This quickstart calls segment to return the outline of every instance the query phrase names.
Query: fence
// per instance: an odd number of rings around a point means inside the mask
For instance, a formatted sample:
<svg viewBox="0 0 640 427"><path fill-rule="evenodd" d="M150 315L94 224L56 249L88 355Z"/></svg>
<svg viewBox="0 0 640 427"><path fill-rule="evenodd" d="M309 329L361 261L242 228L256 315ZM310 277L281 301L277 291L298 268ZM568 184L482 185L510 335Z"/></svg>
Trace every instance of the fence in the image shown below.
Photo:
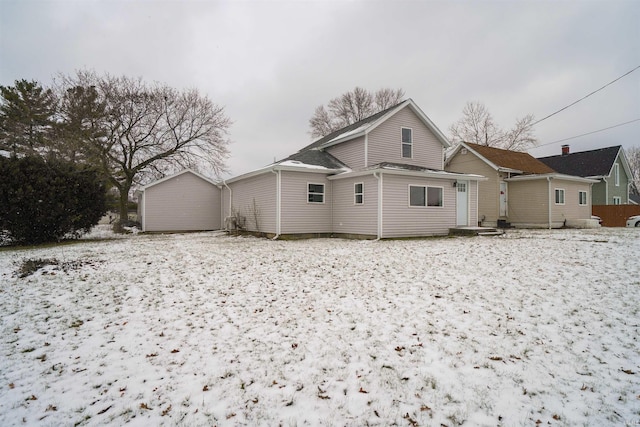
<svg viewBox="0 0 640 427"><path fill-rule="evenodd" d="M598 216L602 219L602 226L609 227L622 227L626 226L626 219L631 216L640 215L640 205L592 205L592 214Z"/></svg>

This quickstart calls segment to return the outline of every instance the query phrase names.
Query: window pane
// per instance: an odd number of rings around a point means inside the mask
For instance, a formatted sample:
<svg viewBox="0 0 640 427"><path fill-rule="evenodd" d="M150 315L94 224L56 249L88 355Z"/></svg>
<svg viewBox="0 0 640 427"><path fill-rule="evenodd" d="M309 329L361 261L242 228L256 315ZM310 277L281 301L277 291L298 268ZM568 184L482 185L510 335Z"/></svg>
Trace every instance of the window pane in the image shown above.
<svg viewBox="0 0 640 427"><path fill-rule="evenodd" d="M310 184L308 185L309 189L309 193L324 193L324 185L322 184Z"/></svg>
<svg viewBox="0 0 640 427"><path fill-rule="evenodd" d="M355 184L355 193L362 193L363 191L363 184L361 183L357 183L359 184Z"/></svg>
<svg viewBox="0 0 640 427"><path fill-rule="evenodd" d="M427 187L427 200L428 206L443 206L443 197L442 188L434 187Z"/></svg>
<svg viewBox="0 0 640 427"><path fill-rule="evenodd" d="M402 146L402 157L405 158L411 158L412 156L412 145L410 144L403 143Z"/></svg>
<svg viewBox="0 0 640 427"><path fill-rule="evenodd" d="M357 194L355 197L355 203L358 204L362 204L363 202L363 195L361 194Z"/></svg>
<svg viewBox="0 0 640 427"><path fill-rule="evenodd" d="M410 206L425 206L425 187L410 186Z"/></svg>
<svg viewBox="0 0 640 427"><path fill-rule="evenodd" d="M405 143L411 143L412 141L412 129L402 128L402 142Z"/></svg>

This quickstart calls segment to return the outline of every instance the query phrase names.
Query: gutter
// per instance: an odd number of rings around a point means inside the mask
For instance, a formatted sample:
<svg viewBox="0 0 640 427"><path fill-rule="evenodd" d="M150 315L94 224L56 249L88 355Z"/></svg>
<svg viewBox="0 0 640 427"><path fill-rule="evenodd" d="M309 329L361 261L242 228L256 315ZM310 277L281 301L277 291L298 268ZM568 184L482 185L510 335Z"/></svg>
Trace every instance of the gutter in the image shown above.
<svg viewBox="0 0 640 427"><path fill-rule="evenodd" d="M271 171L272 173L276 174L276 233L272 240L276 240L280 237L281 233L281 173L280 169L273 168Z"/></svg>

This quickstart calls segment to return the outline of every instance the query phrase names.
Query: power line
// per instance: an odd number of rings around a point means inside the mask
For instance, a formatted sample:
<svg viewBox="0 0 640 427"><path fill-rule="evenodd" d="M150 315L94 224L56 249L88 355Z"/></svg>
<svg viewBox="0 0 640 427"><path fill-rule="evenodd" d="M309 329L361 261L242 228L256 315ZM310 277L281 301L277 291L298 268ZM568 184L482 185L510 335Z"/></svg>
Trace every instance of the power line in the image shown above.
<svg viewBox="0 0 640 427"><path fill-rule="evenodd" d="M640 69L640 65L636 67L610 82L598 89L592 92L572 103L552 113L533 123L532 123L531 127L561 112L567 109L581 101L598 92L626 76L630 74L638 69ZM555 141L558 142L560 141Z"/></svg>
<svg viewBox="0 0 640 427"><path fill-rule="evenodd" d="M638 118L633 120L618 124L604 128L593 131L579 135L574 136L562 139L547 143L536 146L531 148L536 148L545 146L565 141L589 135L600 132L618 127L629 124L635 122L640 121L640 118Z"/></svg>

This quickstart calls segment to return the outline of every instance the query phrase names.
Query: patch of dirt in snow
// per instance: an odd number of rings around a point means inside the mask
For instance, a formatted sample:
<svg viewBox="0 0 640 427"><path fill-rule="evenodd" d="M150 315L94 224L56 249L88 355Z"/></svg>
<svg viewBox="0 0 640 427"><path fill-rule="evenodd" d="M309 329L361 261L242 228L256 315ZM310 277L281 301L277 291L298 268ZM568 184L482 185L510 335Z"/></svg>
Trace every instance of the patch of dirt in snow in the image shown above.
<svg viewBox="0 0 640 427"><path fill-rule="evenodd" d="M512 230L497 238L452 238L380 242L327 239L282 242L212 233L148 235L40 249L0 252L0 425L92 425L105 423L139 425L439 425L591 425L632 424L640 421L640 265L631 255L640 253L640 236L632 229L602 229L594 230ZM54 259L77 268L38 271L21 279L14 270L23 259Z"/></svg>

